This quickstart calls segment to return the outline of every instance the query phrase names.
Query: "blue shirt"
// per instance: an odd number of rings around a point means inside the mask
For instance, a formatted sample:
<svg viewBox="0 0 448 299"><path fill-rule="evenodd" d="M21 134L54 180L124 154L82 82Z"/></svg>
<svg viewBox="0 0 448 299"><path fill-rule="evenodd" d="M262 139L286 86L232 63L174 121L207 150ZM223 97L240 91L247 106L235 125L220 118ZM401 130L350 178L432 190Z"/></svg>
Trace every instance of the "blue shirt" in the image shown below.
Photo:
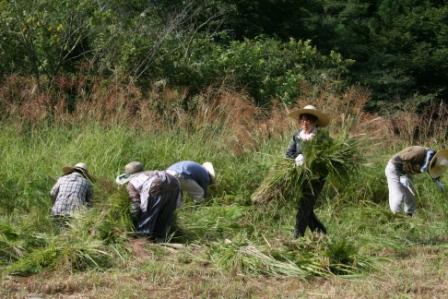
<svg viewBox="0 0 448 299"><path fill-rule="evenodd" d="M192 161L180 161L170 166L168 169L173 171L180 175L195 180L204 190L206 196L207 193L207 189L211 182L210 176L207 170L200 164L196 162Z"/></svg>

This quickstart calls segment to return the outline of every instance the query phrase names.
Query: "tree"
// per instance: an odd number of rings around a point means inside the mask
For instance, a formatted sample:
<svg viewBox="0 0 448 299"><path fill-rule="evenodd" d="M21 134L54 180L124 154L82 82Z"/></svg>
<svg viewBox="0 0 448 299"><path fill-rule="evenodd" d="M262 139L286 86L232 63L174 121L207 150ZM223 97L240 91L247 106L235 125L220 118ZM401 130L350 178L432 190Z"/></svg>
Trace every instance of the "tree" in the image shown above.
<svg viewBox="0 0 448 299"><path fill-rule="evenodd" d="M2 60L13 61L10 65L10 71L29 73L39 80L43 74L50 80L62 70L68 70L72 69L74 62L83 59L90 51L87 41L90 34L89 29L89 24L93 15L93 7L90 1L75 1L63 0L59 1L47 0L39 0L31 1L17 0L15 1L1 1L2 9L1 15L2 25L2 35L6 37L14 49L4 49L0 54ZM21 56L16 55L16 51L22 54Z"/></svg>

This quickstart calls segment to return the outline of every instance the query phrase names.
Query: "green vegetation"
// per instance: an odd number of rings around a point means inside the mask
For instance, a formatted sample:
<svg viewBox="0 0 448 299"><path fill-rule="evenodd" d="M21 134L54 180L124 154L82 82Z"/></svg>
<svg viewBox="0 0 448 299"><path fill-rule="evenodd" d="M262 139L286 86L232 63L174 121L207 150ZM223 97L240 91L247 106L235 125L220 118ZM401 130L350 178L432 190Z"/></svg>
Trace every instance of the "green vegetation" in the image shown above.
<svg viewBox="0 0 448 299"><path fill-rule="evenodd" d="M1 297L28 297L37 293L55 297L71 294L95 298L110 298L173 297L335 297L433 297L448 296L446 263L448 202L426 175L416 178L418 212L413 219L389 213L384 168L391 154L406 146L418 144L439 148L448 146L447 118L448 5L442 1L290 0L128 1L0 0L0 249ZM113 180L130 160L141 160L147 169L163 169L172 163L184 159L213 162L218 176L207 203L197 205L187 197L178 212L175 228L166 245L133 238L126 194ZM328 155L319 155L320 162L330 167L332 179L326 183L316 211L330 232L325 238L308 233L298 241L291 238L301 171L288 167L288 171L294 171L293 180L284 182L284 152L296 126L286 119L288 108L312 104L331 114L330 134L338 146L325 148ZM93 209L72 219L67 229L60 231L49 216L51 204L48 192L60 174L63 166L85 161L96 178ZM251 194L278 196L278 186L292 191L284 198L259 206L251 203ZM359 284L341 279L359 277ZM415 272L422 273L415 284ZM269 177L271 168L279 173Z"/></svg>
<svg viewBox="0 0 448 299"><path fill-rule="evenodd" d="M275 138L262 145L262 157L257 150L238 155L220 149L222 139L215 130L215 136L180 131L159 133L148 133L119 126L107 128L94 124L55 128L43 124L23 131L18 137L14 128L6 125L0 134L4 166L1 170L1 176L9 179L0 181L2 193L1 199L0 254L3 273L26 275L50 270L67 269L73 272L91 269L103 270L121 265L133 257L129 246L131 226L126 193L113 184L114 177L128 160L138 159L143 161L148 169L162 169L173 161L182 159L209 160L214 162L219 175L217 184L211 190L212 198L205 205L194 205L187 197L183 207L178 210L177 230L172 237L172 242L183 242L186 246L185 253L195 246L209 249L200 256L186 259L208 260L216 270L253 276L259 275L275 277L295 276L302 278L333 275L358 275L374 269L382 263L377 257L379 251L390 250L398 255L423 242L434 242L441 237L446 226L446 203L434 189L428 178L421 178L417 185L419 192L419 216L414 219L392 216L388 211L385 194L386 187L382 172L385 162L384 156L377 157L374 168L361 165L358 175L362 176L362 187L356 179L346 181L342 189L330 183L325 190L318 212L329 225L329 237L318 239L311 235L293 242L292 235L296 198L256 207L249 204L249 196L262 181L269 168L284 154L279 149L287 144L288 138ZM95 186L95 205L89 212L72 220L69 228L59 233L53 226L48 214L51 205L48 193L62 166L79 160L86 161L97 180ZM383 194L382 198L372 198L376 191L368 189L373 180L379 180ZM200 141L212 136L206 147Z"/></svg>
<svg viewBox="0 0 448 299"><path fill-rule="evenodd" d="M281 0L231 1L227 0L199 1L73 1L63 0L10 1L2 0L0 7L0 77L7 77L13 74L31 76L43 87L59 89L73 100L79 95L79 91L64 84L62 78L85 81L90 87L97 79L136 82L145 92L153 85L188 86L190 98L211 84L224 85L237 90L246 90L258 105L268 105L274 99L290 104L301 92L303 84L323 85L329 83L339 85L361 84L372 90L373 96L368 107L385 113L392 108L407 109L410 103L422 110L425 106L446 99L448 40L446 36L448 7L442 0L412 1L391 1L325 0L307 1Z"/></svg>

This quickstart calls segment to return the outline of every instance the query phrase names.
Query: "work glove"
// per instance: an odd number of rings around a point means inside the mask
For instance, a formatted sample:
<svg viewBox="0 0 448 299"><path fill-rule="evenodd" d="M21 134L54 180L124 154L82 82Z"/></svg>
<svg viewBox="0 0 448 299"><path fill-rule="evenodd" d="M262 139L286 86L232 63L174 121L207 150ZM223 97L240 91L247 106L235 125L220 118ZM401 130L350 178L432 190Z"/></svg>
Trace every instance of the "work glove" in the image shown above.
<svg viewBox="0 0 448 299"><path fill-rule="evenodd" d="M141 211L140 202L134 201L135 202L131 202L130 209L131 218L135 221L138 221L140 217L141 213Z"/></svg>
<svg viewBox="0 0 448 299"><path fill-rule="evenodd" d="M303 165L305 161L304 160L304 156L301 154L299 154L295 159L295 165L297 166L301 166Z"/></svg>
<svg viewBox="0 0 448 299"><path fill-rule="evenodd" d="M400 179L400 182L404 187L408 189L411 194L415 196L415 191L412 182L409 177L402 175L404 176L400 176L399 181Z"/></svg>
<svg viewBox="0 0 448 299"><path fill-rule="evenodd" d="M435 184L436 182L437 187L441 192L445 192L445 187L443 183L441 181L439 176L438 178L434 178Z"/></svg>

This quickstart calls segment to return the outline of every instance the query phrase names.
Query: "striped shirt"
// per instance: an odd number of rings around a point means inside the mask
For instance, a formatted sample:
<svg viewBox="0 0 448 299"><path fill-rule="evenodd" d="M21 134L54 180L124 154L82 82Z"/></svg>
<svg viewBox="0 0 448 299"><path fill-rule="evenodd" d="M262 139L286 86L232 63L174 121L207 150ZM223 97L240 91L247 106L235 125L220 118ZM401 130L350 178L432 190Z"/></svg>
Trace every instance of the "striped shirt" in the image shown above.
<svg viewBox="0 0 448 299"><path fill-rule="evenodd" d="M70 174L60 177L51 190L50 195L54 201L54 204L52 208L52 215L73 215L77 211L84 208L86 205L90 206L92 201L93 193L92 187L88 180L81 174L77 172L72 172Z"/></svg>
<svg viewBox="0 0 448 299"><path fill-rule="evenodd" d="M425 163L426 154L429 149L421 146L411 146L404 149L392 157L392 160L400 172L400 173L404 174L413 175L421 173L421 168Z"/></svg>

